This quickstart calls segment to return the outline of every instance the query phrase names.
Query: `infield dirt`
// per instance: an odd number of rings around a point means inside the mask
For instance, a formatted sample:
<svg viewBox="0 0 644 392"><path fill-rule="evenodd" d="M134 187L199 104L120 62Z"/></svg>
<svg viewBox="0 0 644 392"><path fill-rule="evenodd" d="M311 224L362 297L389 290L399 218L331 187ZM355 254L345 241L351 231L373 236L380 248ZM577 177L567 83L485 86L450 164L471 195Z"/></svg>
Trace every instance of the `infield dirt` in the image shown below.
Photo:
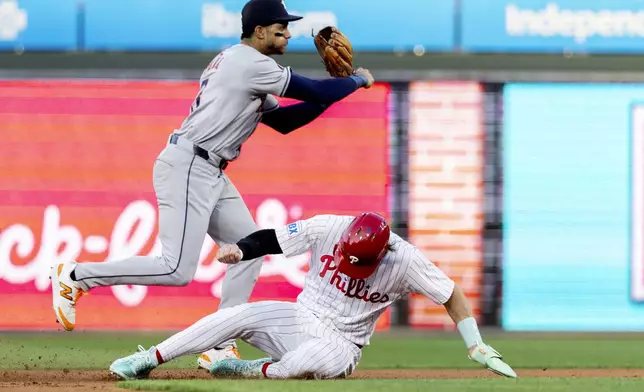
<svg viewBox="0 0 644 392"><path fill-rule="evenodd" d="M15 392L41 392L86 391L125 391L116 386L114 378L105 370L12 370L0 371L0 390ZM363 379L432 379L489 378L500 377L482 369L467 370L447 369L394 369L392 370L365 370L357 371L350 378ZM644 378L644 369L531 369L517 371L520 377L564 377L568 378L599 377L626 378ZM172 369L168 370L157 370L151 374L151 379L211 379L209 375L202 370L183 370Z"/></svg>

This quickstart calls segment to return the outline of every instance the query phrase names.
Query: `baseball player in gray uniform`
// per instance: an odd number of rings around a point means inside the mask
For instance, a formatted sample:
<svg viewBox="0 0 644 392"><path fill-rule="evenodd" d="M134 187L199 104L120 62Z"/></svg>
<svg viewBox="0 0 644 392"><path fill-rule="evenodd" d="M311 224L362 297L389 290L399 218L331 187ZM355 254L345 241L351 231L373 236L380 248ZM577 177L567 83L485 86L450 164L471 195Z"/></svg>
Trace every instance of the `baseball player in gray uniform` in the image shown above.
<svg viewBox="0 0 644 392"><path fill-rule="evenodd" d="M282 0L250 0L242 10L242 42L223 51L214 58L201 75L200 88L181 127L171 134L169 141L156 160L153 171L153 184L158 203L159 217L159 236L163 254L159 257L134 256L123 260L112 260L99 263L77 263L73 261L53 265L51 271L53 307L58 322L69 332L76 326L76 303L83 293L97 286L132 285L185 286L191 282L198 266L198 258L206 233L218 244L235 243L258 229L243 199L225 172L228 163L239 157L242 145L253 133L260 122L285 135L313 121L331 105L361 88L369 88L375 81L368 70L359 68L349 77L314 80L303 77L278 64L269 56L283 54L291 37L287 24L302 18L288 13ZM263 256L248 263L239 263L228 267L223 284L220 308L227 308L247 302L260 272ZM214 360L238 356L233 339L203 354ZM281 108L275 96L289 97L303 102Z"/></svg>

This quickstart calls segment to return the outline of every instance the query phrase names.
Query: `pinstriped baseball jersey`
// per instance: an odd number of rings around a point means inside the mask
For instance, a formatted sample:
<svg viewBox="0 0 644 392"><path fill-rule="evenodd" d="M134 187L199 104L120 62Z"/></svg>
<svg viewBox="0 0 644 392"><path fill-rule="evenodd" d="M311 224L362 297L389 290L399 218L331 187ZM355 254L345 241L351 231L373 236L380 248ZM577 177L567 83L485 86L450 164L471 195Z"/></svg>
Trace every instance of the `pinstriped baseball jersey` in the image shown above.
<svg viewBox="0 0 644 392"><path fill-rule="evenodd" d="M375 329L377 319L392 302L409 293L418 293L426 296L438 304L444 304L451 296L455 283L437 267L423 256L418 249L392 232L389 243L392 247L373 274L365 280L359 279L351 279L338 272L333 263L334 246L354 218L354 216L318 215L309 219L297 221L276 229L277 238L285 256L289 257L311 251L310 269L306 276L303 290L297 298L297 302L317 315L323 323L332 326L351 342L362 345L368 345L370 337Z"/></svg>
<svg viewBox="0 0 644 392"><path fill-rule="evenodd" d="M263 113L277 109L279 105L275 95L283 96L290 80L291 68L280 66L271 58L244 44L238 44L223 51L215 57L203 72L200 79L200 89L190 109L190 113L176 133L207 150L214 153L227 160L232 160L238 157L243 143L252 135L261 119Z"/></svg>

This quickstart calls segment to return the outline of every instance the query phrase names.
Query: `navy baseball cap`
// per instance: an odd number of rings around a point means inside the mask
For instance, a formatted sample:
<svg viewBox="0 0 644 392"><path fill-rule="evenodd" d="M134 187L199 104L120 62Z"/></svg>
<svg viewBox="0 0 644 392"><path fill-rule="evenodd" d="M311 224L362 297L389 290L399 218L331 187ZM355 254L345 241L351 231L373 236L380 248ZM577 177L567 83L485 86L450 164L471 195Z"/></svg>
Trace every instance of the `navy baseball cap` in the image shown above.
<svg viewBox="0 0 644 392"><path fill-rule="evenodd" d="M283 0L249 0L242 9L242 28L243 32L248 33L252 32L256 26L268 26L275 23L285 23L299 20L303 18L302 16L290 15L287 11Z"/></svg>

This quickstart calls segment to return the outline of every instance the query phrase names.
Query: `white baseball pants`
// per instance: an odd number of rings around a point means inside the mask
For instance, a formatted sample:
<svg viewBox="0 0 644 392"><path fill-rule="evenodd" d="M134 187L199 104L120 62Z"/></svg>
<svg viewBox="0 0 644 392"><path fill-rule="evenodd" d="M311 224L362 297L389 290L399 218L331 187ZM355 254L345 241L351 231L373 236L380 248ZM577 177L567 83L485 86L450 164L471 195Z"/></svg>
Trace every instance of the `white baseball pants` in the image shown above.
<svg viewBox="0 0 644 392"><path fill-rule="evenodd" d="M361 358L361 349L343 337L336 331L323 323L309 311L295 303L272 301L261 301L224 309L203 318L184 330L167 339L156 347L166 362L181 356L200 353L229 340L240 338L271 356L277 362L267 366L266 377L278 379L297 378L311 378L322 379L343 378L351 374Z"/></svg>

